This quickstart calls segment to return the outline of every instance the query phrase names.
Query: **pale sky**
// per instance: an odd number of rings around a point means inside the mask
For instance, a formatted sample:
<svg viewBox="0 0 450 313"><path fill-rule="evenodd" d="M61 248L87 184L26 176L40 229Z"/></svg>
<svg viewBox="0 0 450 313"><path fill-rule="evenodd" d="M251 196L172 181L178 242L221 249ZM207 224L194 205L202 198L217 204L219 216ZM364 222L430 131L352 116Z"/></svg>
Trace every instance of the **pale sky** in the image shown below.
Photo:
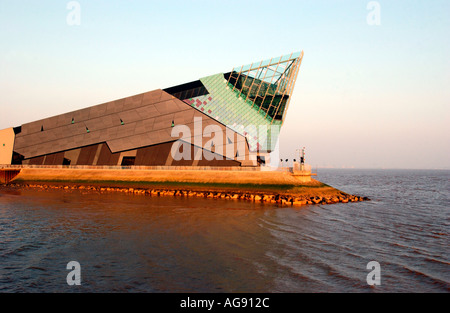
<svg viewBox="0 0 450 313"><path fill-rule="evenodd" d="M294 158L296 149L306 146L307 162L316 167L399 168L450 168L450 1L377 1L380 15L364 0L328 1L237 1L185 0L181 1L95 0L80 0L80 25L68 25L67 18L73 11L66 8L70 1L44 0L40 1L0 0L0 129L9 127L148 91L170 87L221 72L228 72L234 67L304 49L305 54L285 123L282 129L280 151L283 158ZM379 15L379 25L371 25Z"/></svg>

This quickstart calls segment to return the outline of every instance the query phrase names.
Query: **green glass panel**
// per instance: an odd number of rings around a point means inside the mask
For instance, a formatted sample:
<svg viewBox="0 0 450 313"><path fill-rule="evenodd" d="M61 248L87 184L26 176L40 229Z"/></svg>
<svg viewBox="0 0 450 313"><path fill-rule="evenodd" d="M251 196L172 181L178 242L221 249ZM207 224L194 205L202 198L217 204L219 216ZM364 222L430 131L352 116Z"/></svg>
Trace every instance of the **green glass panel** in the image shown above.
<svg viewBox="0 0 450 313"><path fill-rule="evenodd" d="M243 135L244 129L238 125L264 125L268 126L273 125L281 125L284 112L288 98L283 98L281 95L284 91L287 85L288 79L292 71L290 67L295 59L301 55L301 53L291 54L269 60L265 60L241 67L235 67L232 72L229 83L222 74L214 75L200 79L211 95L198 97L199 101L208 101L207 107L211 112L204 111L204 113L223 123L235 131ZM256 144L255 138L257 135L256 130L246 130L248 133L248 143L255 148ZM277 142L267 142L270 150L271 145ZM246 72L238 75L241 70ZM214 100L208 100L209 96ZM285 63L276 64L281 61Z"/></svg>
<svg viewBox="0 0 450 313"><path fill-rule="evenodd" d="M290 55L285 55L281 57L281 62L290 60L291 59L290 56L292 55L288 54Z"/></svg>
<svg viewBox="0 0 450 313"><path fill-rule="evenodd" d="M300 57L301 56L301 52L295 52L294 54L293 52L291 59L295 59Z"/></svg>
<svg viewBox="0 0 450 313"><path fill-rule="evenodd" d="M281 57L275 57L277 58L273 58L271 62L271 64L275 64L279 62L281 59Z"/></svg>
<svg viewBox="0 0 450 313"><path fill-rule="evenodd" d="M251 64L250 64L243 66L242 71L241 69L242 72L247 71L251 68Z"/></svg>

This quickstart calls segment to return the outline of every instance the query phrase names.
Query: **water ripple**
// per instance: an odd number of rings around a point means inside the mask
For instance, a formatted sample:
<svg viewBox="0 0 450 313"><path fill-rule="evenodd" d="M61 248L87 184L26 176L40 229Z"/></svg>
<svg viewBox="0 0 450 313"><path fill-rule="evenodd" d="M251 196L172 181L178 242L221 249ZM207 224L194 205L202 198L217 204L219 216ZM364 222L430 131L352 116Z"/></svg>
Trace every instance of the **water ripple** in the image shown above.
<svg viewBox="0 0 450 313"><path fill-rule="evenodd" d="M449 235L450 229L450 171L323 170L319 172L319 179L346 192L370 197L373 201L367 202L304 207L300 209L284 208L239 201L227 201L192 198L163 198L116 194L101 194L86 192L42 191L33 189L11 190L0 189L0 292L75 292L66 282L66 264L73 260L80 262L82 269L82 292L353 292L417 292L450 292L450 268ZM377 261L381 264L382 285L371 289L366 283L368 261Z"/></svg>

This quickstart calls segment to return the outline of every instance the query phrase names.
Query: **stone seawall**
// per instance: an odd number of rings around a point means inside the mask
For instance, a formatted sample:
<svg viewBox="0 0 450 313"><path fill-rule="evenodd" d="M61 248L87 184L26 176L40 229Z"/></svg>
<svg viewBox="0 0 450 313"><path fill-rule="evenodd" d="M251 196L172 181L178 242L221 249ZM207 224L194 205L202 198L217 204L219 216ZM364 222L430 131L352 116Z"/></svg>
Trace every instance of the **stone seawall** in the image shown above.
<svg viewBox="0 0 450 313"><path fill-rule="evenodd" d="M170 197L196 197L216 199L241 200L248 201L277 204L285 206L295 206L343 203L363 201L369 200L368 198L351 195L341 192L333 188L335 192L331 195L328 191L325 195L317 189L317 195L303 195L255 192L255 193L232 191L200 191L176 189L170 189L164 188L154 189L126 187L112 187L88 185L41 184L10 184L9 187L16 188L32 188L44 190L49 190L60 189L68 192L76 190L84 192L93 192L100 193L117 192L136 195L159 197L169 196Z"/></svg>

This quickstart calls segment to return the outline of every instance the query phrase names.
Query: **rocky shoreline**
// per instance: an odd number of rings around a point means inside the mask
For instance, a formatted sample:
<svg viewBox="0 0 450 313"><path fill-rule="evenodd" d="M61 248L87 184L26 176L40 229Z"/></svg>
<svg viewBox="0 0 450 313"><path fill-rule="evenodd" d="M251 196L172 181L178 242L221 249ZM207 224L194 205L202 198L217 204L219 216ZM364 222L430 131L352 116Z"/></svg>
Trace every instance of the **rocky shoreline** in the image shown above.
<svg viewBox="0 0 450 313"><path fill-rule="evenodd" d="M284 194L266 192L226 191L208 191L192 190L180 188L142 188L122 187L83 185L51 184L25 183L21 184L13 183L4 186L15 189L31 188L33 189L48 190L81 191L103 193L115 192L129 194L156 197L162 197L166 196L173 197L195 197L215 199L236 200L276 204L284 206L324 205L329 204L370 201L369 198L349 194L339 191L335 194L331 195L306 195Z"/></svg>

